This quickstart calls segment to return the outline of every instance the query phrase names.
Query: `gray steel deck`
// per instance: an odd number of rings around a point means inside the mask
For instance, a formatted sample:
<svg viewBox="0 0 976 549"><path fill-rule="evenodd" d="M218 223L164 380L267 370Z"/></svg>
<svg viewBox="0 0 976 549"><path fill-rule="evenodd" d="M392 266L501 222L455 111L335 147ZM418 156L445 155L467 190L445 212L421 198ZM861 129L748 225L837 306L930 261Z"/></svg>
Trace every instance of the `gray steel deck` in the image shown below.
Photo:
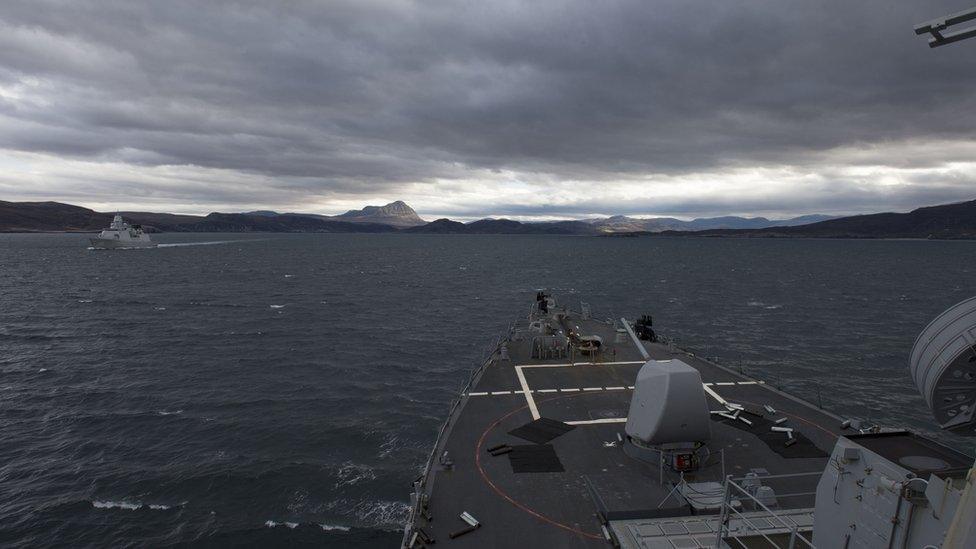
<svg viewBox="0 0 976 549"><path fill-rule="evenodd" d="M618 442L618 433L622 434L634 380L644 360L630 336L620 341L612 323L584 319L571 311L566 319L583 333L601 335L606 345L592 364L587 356L547 360L531 359L531 336L522 328L515 329L506 342L509 359L504 361L497 349L461 400L437 444L433 464L422 485L430 520L417 513L412 524L436 540L438 547L607 547L600 508L619 519L651 519L660 514L692 515L687 503L670 493L679 476L627 456ZM730 401L759 409L768 404L777 411L775 418L788 417L789 425L810 439L826 456L831 450L840 431L839 418L754 380L665 345L643 343L648 353L655 359L679 358L699 370L708 388ZM749 430L713 420L710 466L684 478L687 482L722 481L725 475L741 476L760 467L774 475L824 470L827 457L784 458ZM506 455L492 457L485 449L500 444L530 444L507 433L533 419L532 403L541 417L580 423L575 429L551 441L566 471L559 473L514 473ZM448 535L467 526L458 516L466 510L483 524L478 530L451 540ZM809 486L790 486L788 482L776 488L778 493L808 490ZM794 504L784 501L784 507L797 508L813 505L811 500ZM447 467L438 463L445 450L453 466ZM709 398L710 407L724 409L714 398ZM524 393L520 370L531 398Z"/></svg>

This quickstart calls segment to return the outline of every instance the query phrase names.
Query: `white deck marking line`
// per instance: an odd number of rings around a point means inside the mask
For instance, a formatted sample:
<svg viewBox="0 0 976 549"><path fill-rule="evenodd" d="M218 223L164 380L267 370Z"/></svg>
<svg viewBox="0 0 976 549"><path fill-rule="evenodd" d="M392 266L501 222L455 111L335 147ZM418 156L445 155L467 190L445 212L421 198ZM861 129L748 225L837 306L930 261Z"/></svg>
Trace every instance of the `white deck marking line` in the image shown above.
<svg viewBox="0 0 976 549"><path fill-rule="evenodd" d="M605 391L628 390L632 390L634 387L615 386L617 387L602 387L574 388L552 389L529 390L529 393L547 393L570 392L588 392ZM471 392L465 394L468 396L499 396L525 394L523 390L514 390L510 391L480 392Z"/></svg>
<svg viewBox="0 0 976 549"><path fill-rule="evenodd" d="M747 385L762 385L766 382L759 380L755 380L753 381L724 382L711 382L703 383L703 385L708 386L724 386Z"/></svg>
<svg viewBox="0 0 976 549"><path fill-rule="evenodd" d="M605 365L628 365L643 364L647 361L611 361L609 362L579 362L571 363L549 364L528 364L516 365L516 367L530 368L547 368L562 367L583 366L594 365L598 366Z"/></svg>
<svg viewBox="0 0 976 549"><path fill-rule="evenodd" d="M524 368L552 368L569 367L591 365L595 366L644 364L646 361L617 361L597 363L589 362L558 364L534 364L518 365L514 366L522 391L514 391L515 395L520 393L525 396L528 406L534 420L540 419L541 415L539 411L523 371ZM574 388L569 388L565 389L558 389L559 392L580 392L580 389ZM602 387L583 389L587 391L597 391L604 390ZM509 392L492 392L491 395L502 394L512 394ZM537 392L557 392L556 388L551 390L542 390ZM634 389L631 385L628 389Z"/></svg>
<svg viewBox="0 0 976 549"><path fill-rule="evenodd" d="M634 386L627 386L627 389L633 390L636 387Z"/></svg>
<svg viewBox="0 0 976 549"><path fill-rule="evenodd" d="M521 366L516 366L515 370L521 386L524 392L525 397L532 416L534 421L541 418L537 407L533 397L532 397L530 389L523 372Z"/></svg>
<svg viewBox="0 0 976 549"><path fill-rule="evenodd" d="M710 387L707 385L703 385L704 390L716 400L721 404L725 405L729 403L724 399Z"/></svg>
<svg viewBox="0 0 976 549"><path fill-rule="evenodd" d="M627 419L625 418L606 418L602 419L590 420L574 421L570 421L564 422L570 425L588 425L599 424L622 423L626 423Z"/></svg>

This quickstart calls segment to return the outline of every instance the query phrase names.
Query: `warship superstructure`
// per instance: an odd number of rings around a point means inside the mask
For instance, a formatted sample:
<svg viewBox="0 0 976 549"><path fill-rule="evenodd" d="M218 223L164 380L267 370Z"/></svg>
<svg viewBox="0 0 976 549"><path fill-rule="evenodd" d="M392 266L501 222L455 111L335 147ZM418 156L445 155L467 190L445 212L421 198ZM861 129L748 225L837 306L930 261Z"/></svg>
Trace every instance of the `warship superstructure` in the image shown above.
<svg viewBox="0 0 976 549"><path fill-rule="evenodd" d="M124 221L120 214L116 214L108 228L100 232L98 236L90 239L92 247L96 249L116 249L139 248L151 248L157 246L151 240L148 234L138 225L130 225Z"/></svg>
<svg viewBox="0 0 976 549"><path fill-rule="evenodd" d="M540 291L530 313L514 323L471 377L452 407L421 477L415 482L412 509L403 540L403 547L581 547L672 548L696 547L873 548L976 547L976 492L972 456L915 433L851 421L786 393L764 381L683 350L654 333L649 315L635 321L594 318L585 302L573 311ZM911 370L926 397L957 432L973 433L972 409L976 403L976 299L962 303L941 316L918 337Z"/></svg>

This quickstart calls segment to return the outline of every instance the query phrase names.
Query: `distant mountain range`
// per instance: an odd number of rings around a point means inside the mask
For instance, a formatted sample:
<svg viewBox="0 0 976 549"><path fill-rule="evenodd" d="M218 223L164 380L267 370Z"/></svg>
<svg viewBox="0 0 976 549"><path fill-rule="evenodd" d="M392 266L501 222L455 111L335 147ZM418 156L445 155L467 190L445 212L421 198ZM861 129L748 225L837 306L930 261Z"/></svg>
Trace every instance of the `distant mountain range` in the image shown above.
<svg viewBox="0 0 976 549"><path fill-rule="evenodd" d="M906 213L887 213L836 218L822 215L811 215L782 220L736 217L703 218L687 221L671 218L642 219L623 216L584 220L526 223L505 219L484 219L468 223L439 219L428 223L403 201L398 201L382 206L369 206L334 216L260 210L241 213L212 213L206 216L196 216L146 212L120 212L130 223L142 225L151 232L315 232L338 233L367 232L398 232L428 234L550 234L573 235L679 235L757 237L905 238L976 238L976 201L922 208ZM97 212L83 207L54 202L0 202L0 232L95 232L109 225L113 214Z"/></svg>
<svg viewBox="0 0 976 549"><path fill-rule="evenodd" d="M413 233L460 234L553 234L576 235L590 235L599 234L598 230L588 223L581 221L563 221L540 223L522 223L517 221L505 219L484 219L468 223L462 223L448 219L439 219L425 225L405 229L404 232Z"/></svg>
<svg viewBox="0 0 976 549"><path fill-rule="evenodd" d="M843 217L800 226L771 227L747 230L711 230L689 233L671 231L657 234L692 234L698 236L779 237L830 238L905 238L928 239L976 239L976 200L957 203L919 208L908 213L883 213Z"/></svg>
<svg viewBox="0 0 976 549"><path fill-rule="evenodd" d="M212 213L206 216L196 216L159 213L122 211L122 215L129 223L142 225L149 232L327 232L331 233L370 232L390 232L398 230L391 225L358 221L341 221L322 216L291 214L279 214L274 212L224 213ZM98 212L82 207L54 202L23 202L17 203L0 201L0 232L95 232L107 227L114 214Z"/></svg>
<svg viewBox="0 0 976 549"><path fill-rule="evenodd" d="M700 218L689 221L685 221L674 218L661 218L641 219L618 215L606 218L589 220L588 222L603 232L652 232L675 231L694 231L720 229L753 229L771 227L803 225L833 219L833 216L821 215L809 215L781 220L772 220L762 217L749 218L730 216L711 218Z"/></svg>
<svg viewBox="0 0 976 549"><path fill-rule="evenodd" d="M328 216L317 214L301 214L297 213L283 214L274 211L264 210L245 212L245 215L268 217L291 216L313 217L324 220L339 221L349 223L357 223L380 224L398 228L411 227L428 224L411 207L400 200L381 206L367 206L360 210L351 210L336 216Z"/></svg>

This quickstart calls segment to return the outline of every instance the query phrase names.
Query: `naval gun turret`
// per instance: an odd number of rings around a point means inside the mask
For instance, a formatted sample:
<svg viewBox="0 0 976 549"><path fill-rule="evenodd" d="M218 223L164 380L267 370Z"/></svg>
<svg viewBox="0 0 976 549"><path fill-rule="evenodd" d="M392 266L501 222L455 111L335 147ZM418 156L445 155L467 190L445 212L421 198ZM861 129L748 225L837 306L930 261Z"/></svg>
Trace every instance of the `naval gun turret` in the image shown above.
<svg viewBox="0 0 976 549"><path fill-rule="evenodd" d="M698 449L711 438L710 415L699 371L680 360L648 360L641 368L636 379L625 428L628 445L624 448L635 457L656 461L660 458L676 471L688 471L698 468Z"/></svg>

